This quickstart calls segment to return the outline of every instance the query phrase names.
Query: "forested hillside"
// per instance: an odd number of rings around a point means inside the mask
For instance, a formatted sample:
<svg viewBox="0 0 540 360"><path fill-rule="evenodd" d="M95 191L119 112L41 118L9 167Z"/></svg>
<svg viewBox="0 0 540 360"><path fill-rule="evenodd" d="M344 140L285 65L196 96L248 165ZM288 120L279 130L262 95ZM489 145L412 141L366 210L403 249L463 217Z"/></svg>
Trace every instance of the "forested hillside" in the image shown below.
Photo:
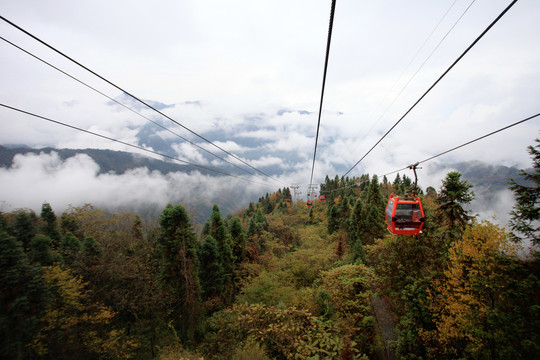
<svg viewBox="0 0 540 360"><path fill-rule="evenodd" d="M438 189L430 188L420 193L425 213L425 225L420 236L390 235L385 226L384 211L389 194L403 194L413 185L410 177L399 176L393 182L366 174L358 178L326 178L320 189L326 200L316 199L309 209L303 202L294 203L288 187L266 195L242 211L224 218L217 204L199 233L194 232L189 213L180 205L167 205L156 222L144 220L135 213L109 213L89 205L71 208L59 215L45 202L40 214L24 210L0 214L0 356L7 359L202 359L386 359L399 357L405 359L531 359L540 357L539 256L524 260L514 257L519 236L538 242L538 230L532 226L538 219L538 173L526 175L536 186L511 185L517 200L512 224L514 237L495 224L474 219L463 207L474 198L473 187L456 172L449 172ZM395 339L389 338L380 315L396 319ZM536 172L540 167L540 154L531 146ZM390 305L387 310L380 308L382 302Z"/></svg>

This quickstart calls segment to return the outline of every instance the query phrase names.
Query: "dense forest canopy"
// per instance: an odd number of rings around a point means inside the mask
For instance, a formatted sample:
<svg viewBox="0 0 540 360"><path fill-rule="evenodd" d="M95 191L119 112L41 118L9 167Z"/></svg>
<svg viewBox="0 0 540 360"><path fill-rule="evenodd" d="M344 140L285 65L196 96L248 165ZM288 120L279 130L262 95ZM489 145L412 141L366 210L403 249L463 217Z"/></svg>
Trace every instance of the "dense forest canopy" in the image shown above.
<svg viewBox="0 0 540 360"><path fill-rule="evenodd" d="M528 147L533 160L533 170L521 172L531 186L516 180L509 185L516 197L510 232L497 225L476 219L465 207L475 196L473 186L457 172L449 172L438 189L432 187L419 191L425 213L425 226L419 236L392 236L386 229L384 211L389 194L404 195L414 184L405 174L389 179L366 174L356 178L326 178L320 189L326 200L315 199L312 208L293 201L289 187L261 197L239 213L223 217L217 204L199 233L195 231L188 211L181 205L168 205L155 222L133 213L110 213L90 205L71 207L60 215L46 202L39 214L23 209L0 214L0 355L7 359L174 359L390 359L398 357L406 359L531 359L540 357L539 259L538 252L525 259L515 256L522 240L530 240L538 246L540 145Z"/></svg>

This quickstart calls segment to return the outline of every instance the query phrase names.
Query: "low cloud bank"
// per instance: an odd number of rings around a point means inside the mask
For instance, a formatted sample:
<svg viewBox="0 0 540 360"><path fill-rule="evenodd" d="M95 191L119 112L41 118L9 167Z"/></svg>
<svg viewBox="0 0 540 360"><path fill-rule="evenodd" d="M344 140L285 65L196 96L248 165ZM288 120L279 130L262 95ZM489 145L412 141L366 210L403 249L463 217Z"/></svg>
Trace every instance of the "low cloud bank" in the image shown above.
<svg viewBox="0 0 540 360"><path fill-rule="evenodd" d="M223 216L242 209L265 194L276 191L280 186L266 186L257 183L262 179L254 178L255 183L248 182L235 178L203 175L198 172L183 173L179 172L164 174L143 167L132 169L120 175L111 173L99 173L99 165L87 155L79 154L63 161L56 152L14 156L12 168L0 168L0 202L0 211L8 211L18 208L27 208L39 212L43 203L48 201L58 215L70 206L80 206L88 203L100 208L112 211L135 211L156 217L168 203L176 204L181 203L187 207L196 222L204 222L214 203L219 204ZM482 219L494 221L502 226L507 225L514 202L513 193L507 189L494 192L488 188L475 186L476 198L470 207L472 213ZM428 167L421 175L419 183L424 189L432 185L438 192L446 174L454 169L450 168L444 169ZM288 173L289 178L299 178L308 168L293 168ZM389 181L395 180L390 176Z"/></svg>
<svg viewBox="0 0 540 360"><path fill-rule="evenodd" d="M215 202L219 205L223 215L243 208L266 192L273 191L260 185L250 183L234 178L213 177L196 172L186 173L177 172L164 175L156 171L151 172L144 168L132 169L120 175L111 173L99 174L99 166L88 155L80 154L63 161L55 151L48 154L15 155L12 168L0 168L0 201L3 201L2 211L9 211L18 208L27 208L39 212L43 203L48 201L57 214L62 212L70 206L80 206L88 203L97 207L113 211L117 210L128 211L160 211L169 203L182 203L193 212L197 222L204 222L204 217Z"/></svg>

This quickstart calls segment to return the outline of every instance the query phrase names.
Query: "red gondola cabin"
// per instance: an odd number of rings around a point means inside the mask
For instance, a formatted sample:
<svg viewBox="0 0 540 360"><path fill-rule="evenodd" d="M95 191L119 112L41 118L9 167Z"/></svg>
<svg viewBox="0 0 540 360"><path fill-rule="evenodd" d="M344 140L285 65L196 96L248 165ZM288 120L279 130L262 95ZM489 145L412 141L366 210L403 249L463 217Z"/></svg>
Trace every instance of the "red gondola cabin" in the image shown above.
<svg viewBox="0 0 540 360"><path fill-rule="evenodd" d="M326 202L325 201L325 196L324 195L320 195L320 197L319 198L322 203Z"/></svg>
<svg viewBox="0 0 540 360"><path fill-rule="evenodd" d="M312 207L313 205L313 201L309 199L308 201L307 199L307 203L306 203L308 207Z"/></svg>
<svg viewBox="0 0 540 360"><path fill-rule="evenodd" d="M393 234L398 235L418 235L421 231L425 220L423 209L420 198L416 197L410 198L401 198L393 194L389 198L385 213L388 230Z"/></svg>

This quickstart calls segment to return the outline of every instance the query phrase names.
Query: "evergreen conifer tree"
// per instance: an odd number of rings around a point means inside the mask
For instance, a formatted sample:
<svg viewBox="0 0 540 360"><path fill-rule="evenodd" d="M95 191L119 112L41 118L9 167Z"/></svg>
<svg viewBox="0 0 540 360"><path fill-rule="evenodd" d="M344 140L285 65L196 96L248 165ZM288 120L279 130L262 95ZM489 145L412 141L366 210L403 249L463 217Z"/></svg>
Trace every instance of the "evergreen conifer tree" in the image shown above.
<svg viewBox="0 0 540 360"><path fill-rule="evenodd" d="M410 178L404 174L403 173L402 180L402 185L404 190L406 190L410 189L413 184L411 178Z"/></svg>
<svg viewBox="0 0 540 360"><path fill-rule="evenodd" d="M29 249L30 243L36 233L35 227L33 223L32 216L22 211L17 213L15 219L14 234L18 240L22 243L23 249L27 251Z"/></svg>
<svg viewBox="0 0 540 360"><path fill-rule="evenodd" d="M331 234L335 232L339 227L339 213L337 208L336 205L332 205L329 212L327 227L328 229L328 233Z"/></svg>
<svg viewBox="0 0 540 360"><path fill-rule="evenodd" d="M382 194L384 199L388 199L390 197L391 191L391 185L388 180L386 176L383 176L382 189Z"/></svg>
<svg viewBox="0 0 540 360"><path fill-rule="evenodd" d="M364 239L366 244L372 244L376 239L380 238L384 235L385 231L384 214L382 210L370 203L366 211Z"/></svg>
<svg viewBox="0 0 540 360"><path fill-rule="evenodd" d="M349 237L354 245L355 239L364 237L366 222L366 216L361 199L357 199L351 214L350 218Z"/></svg>
<svg viewBox="0 0 540 360"><path fill-rule="evenodd" d="M81 244L78 238L70 232L67 232L62 238L59 249L65 264L72 265L76 260L81 249Z"/></svg>
<svg viewBox="0 0 540 360"><path fill-rule="evenodd" d="M348 218L350 214L350 210L349 201L353 199L349 199L349 197L345 196L339 205L338 212L340 218L340 222L342 222Z"/></svg>
<svg viewBox="0 0 540 360"><path fill-rule="evenodd" d="M257 234L258 228L257 230L257 225L255 221L255 217L253 216L250 220L248 227L247 234L248 237L250 237L256 234Z"/></svg>
<svg viewBox="0 0 540 360"><path fill-rule="evenodd" d="M251 202L250 202L247 209L244 213L244 218L251 217L255 211L255 207L253 203Z"/></svg>
<svg viewBox="0 0 540 360"><path fill-rule="evenodd" d="M437 201L439 207L437 211L445 230L445 235L450 242L458 238L464 232L466 225L474 218L468 215L468 211L464 209L462 205L468 204L474 199L475 193L470 189L474 186L470 184L465 180L461 180L461 174L455 171L448 173L442 184Z"/></svg>
<svg viewBox="0 0 540 360"><path fill-rule="evenodd" d="M365 263L365 253L362 240L365 236L366 232L367 221L366 214L363 208L361 199L357 199L352 212L350 216L349 225L349 235L350 243L352 243L353 257L353 261L359 260Z"/></svg>
<svg viewBox="0 0 540 360"><path fill-rule="evenodd" d="M224 285L223 293L221 294L223 299L227 304L231 302L234 292L234 284L235 262L232 249L230 236L229 235L220 213L219 207L215 204L213 210L210 221L210 225L211 231L210 236L214 238L217 242L221 267L223 271Z"/></svg>
<svg viewBox="0 0 540 360"><path fill-rule="evenodd" d="M272 213L274 206L271 200L270 199L266 199L266 203L264 207L265 209L265 213L268 214Z"/></svg>
<svg viewBox="0 0 540 360"><path fill-rule="evenodd" d="M52 265L54 261L59 259L53 253L51 249L51 240L48 236L41 234L35 235L30 244L30 256L33 262L38 263L43 266L48 266Z"/></svg>
<svg viewBox="0 0 540 360"><path fill-rule="evenodd" d="M366 255L362 240L361 238L357 238L354 243L352 251L353 255L353 262L359 263L365 263L366 259Z"/></svg>
<svg viewBox="0 0 540 360"><path fill-rule="evenodd" d="M385 199L383 197L377 175L373 175L372 180L370 184L368 189L367 202L368 206L373 206L380 210L381 215L380 218L382 219L384 216L384 209L386 205Z"/></svg>
<svg viewBox="0 0 540 360"><path fill-rule="evenodd" d="M268 226L267 220L263 213L262 213L261 209L257 209L250 221L247 234L250 242L250 258L253 259L259 256L257 254L262 254L266 249L266 245L265 240L263 235L263 231L267 230Z"/></svg>
<svg viewBox="0 0 540 360"><path fill-rule="evenodd" d="M403 190L402 181L399 173L398 173L392 185L392 192L397 195L401 195L403 194Z"/></svg>
<svg viewBox="0 0 540 360"><path fill-rule="evenodd" d="M49 203L43 203L41 213L41 218L44 222L42 229L43 233L48 236L51 240L51 244L54 249L56 249L61 237L58 228L57 220L56 216Z"/></svg>
<svg viewBox="0 0 540 360"><path fill-rule="evenodd" d="M93 259L101 257L102 253L102 247L100 243L95 240L92 236L87 236L83 242L82 245L82 252L84 257L88 259Z"/></svg>
<svg viewBox="0 0 540 360"><path fill-rule="evenodd" d="M233 255L237 264L243 262L245 258L246 236L244 229L241 222L239 218L235 216L231 220L229 224L229 231L231 238L232 247Z"/></svg>
<svg viewBox="0 0 540 360"><path fill-rule="evenodd" d="M382 237L384 233L385 216L384 214L386 203L385 199L383 197L377 175L373 175L372 180L370 183L368 190L365 207L366 227L366 234L365 243L371 243L376 239Z"/></svg>
<svg viewBox="0 0 540 360"><path fill-rule="evenodd" d="M284 205L283 200L280 200L277 207L276 211L280 213L283 213L284 209Z"/></svg>
<svg viewBox="0 0 540 360"><path fill-rule="evenodd" d="M285 187L285 197L286 201L292 202L292 198L291 194L290 189L288 186L286 189Z"/></svg>
<svg viewBox="0 0 540 360"><path fill-rule="evenodd" d="M533 162L533 168L531 172L527 172L522 169L519 175L529 184L523 185L519 184L513 179L510 180L510 188L514 193L516 201L511 214L510 226L512 230L512 234L515 241L520 241L523 239L531 240L536 245L540 245L540 227L537 226L540 219L540 139L536 139L537 144L536 148L532 146L528 146L528 151L532 158Z"/></svg>
<svg viewBox="0 0 540 360"><path fill-rule="evenodd" d="M200 313L200 299L201 291L198 279L199 265L197 254L197 240L187 213L181 205L173 206L169 204L164 210L159 220L160 228L160 233L157 240L161 253L161 281L164 287L171 295L171 305L173 313L178 317L172 319L179 330L183 340L193 340Z"/></svg>
<svg viewBox="0 0 540 360"><path fill-rule="evenodd" d="M0 358L9 359L17 359L32 358L27 346L36 332L36 327L47 300L47 291L41 280L41 273L40 266L31 265L23 250L22 243L4 231L0 231Z"/></svg>
<svg viewBox="0 0 540 360"><path fill-rule="evenodd" d="M211 223L209 218L203 225L200 236L202 241L203 240L204 240L206 236L212 235L211 234Z"/></svg>
<svg viewBox="0 0 540 360"><path fill-rule="evenodd" d="M268 224L268 223L266 218L260 209L259 209L255 212L254 219L255 223L261 227L261 230L267 230Z"/></svg>
<svg viewBox="0 0 540 360"><path fill-rule="evenodd" d="M214 237L216 236L218 229L222 224L223 226L223 221L220 212L219 208L217 204L213 205L212 213L210 219L210 235Z"/></svg>
<svg viewBox="0 0 540 360"><path fill-rule="evenodd" d="M211 236L207 236L201 246L199 252L198 256L200 264L199 275L202 292L202 297L203 301L215 298L221 297L225 289L225 283L223 268L221 264L219 253L219 247L217 241Z"/></svg>

